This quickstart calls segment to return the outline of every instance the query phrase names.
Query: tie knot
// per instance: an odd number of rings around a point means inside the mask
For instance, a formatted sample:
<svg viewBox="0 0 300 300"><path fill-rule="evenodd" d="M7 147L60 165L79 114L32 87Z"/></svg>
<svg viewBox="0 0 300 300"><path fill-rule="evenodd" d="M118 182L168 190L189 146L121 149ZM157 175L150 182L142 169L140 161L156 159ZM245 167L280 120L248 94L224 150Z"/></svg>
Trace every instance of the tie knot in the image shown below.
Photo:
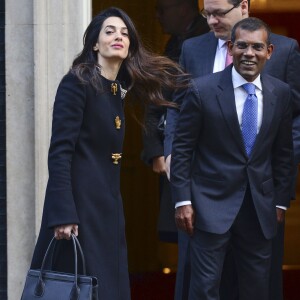
<svg viewBox="0 0 300 300"><path fill-rule="evenodd" d="M254 95L255 93L255 85L252 83L245 83L247 84L243 84L243 87L249 95Z"/></svg>

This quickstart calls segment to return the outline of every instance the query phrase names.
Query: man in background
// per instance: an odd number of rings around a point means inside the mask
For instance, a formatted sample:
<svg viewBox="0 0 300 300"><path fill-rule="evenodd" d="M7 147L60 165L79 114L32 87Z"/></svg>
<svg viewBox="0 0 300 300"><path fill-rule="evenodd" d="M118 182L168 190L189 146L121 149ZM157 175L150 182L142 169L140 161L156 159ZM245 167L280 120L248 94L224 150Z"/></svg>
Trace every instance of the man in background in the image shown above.
<svg viewBox="0 0 300 300"><path fill-rule="evenodd" d="M154 172L160 174L160 207L158 225L159 239L164 242L177 243L178 235L174 219L174 206L171 199L170 186L169 182L165 174L164 143L163 144L166 108L148 107L146 113L146 121L145 131L143 137L144 148L142 154L142 160L147 164L151 166ZM158 0L156 4L156 16L162 28L163 32L170 35L170 37L165 48L164 54L175 62L179 61L182 45L186 39L206 33L210 30L206 20L199 12L198 4L198 0ZM184 299L184 295L188 289L189 281L189 277L183 274L189 274L189 264L183 260L178 262L176 281L175 299ZM165 91L165 95L166 99L171 100L172 96L172 91ZM179 248L179 256L187 251Z"/></svg>
<svg viewBox="0 0 300 300"><path fill-rule="evenodd" d="M230 56L227 55L226 41L230 39L231 30L236 23L245 18L249 17L250 0L204 0L204 9L202 12L207 19L208 24L213 32L194 38L187 40L183 45L180 59L180 63L184 70L189 73L194 77L202 76L223 70L230 61ZM294 127L299 122L300 102L300 55L298 43L294 40L280 35L271 34L271 42L274 46L274 50L271 59L267 61L263 72L273 76L289 84L292 92L292 98L294 122ZM284 219L286 207L281 207L280 204L277 208L278 218L278 232L272 243L273 256L272 256L270 286L270 300L283 300L282 281L282 270L284 239ZM165 144L166 168L168 174L173 137L178 116L178 111L174 109L168 109L165 133ZM233 274L227 275L225 274L222 286L225 290L228 288L228 293L224 292L225 295L229 294L229 298L221 296L221 300L229 300L236 299L232 288L232 284L226 284L226 280L231 278ZM177 93L172 99L180 106L183 100L184 93ZM185 249L188 249L188 237L182 232L179 243L185 244ZM232 270L230 260L225 260L225 264L230 266L224 270ZM294 191L291 191L291 198L294 198Z"/></svg>
<svg viewBox="0 0 300 300"><path fill-rule="evenodd" d="M205 18L199 13L198 2L197 0L158 0L156 6L156 16L162 28L163 32L170 35L170 37L165 48L164 54L175 62L179 62L179 59L183 42L187 39L193 37L209 32L209 27ZM146 129L144 137L144 148L142 158L146 163L152 165L153 171L160 174L165 174L165 165L163 145L163 137L162 132L164 129L163 118L166 112L165 108L157 110L151 106L146 115ZM172 94L171 91L165 91L166 99L170 99Z"/></svg>

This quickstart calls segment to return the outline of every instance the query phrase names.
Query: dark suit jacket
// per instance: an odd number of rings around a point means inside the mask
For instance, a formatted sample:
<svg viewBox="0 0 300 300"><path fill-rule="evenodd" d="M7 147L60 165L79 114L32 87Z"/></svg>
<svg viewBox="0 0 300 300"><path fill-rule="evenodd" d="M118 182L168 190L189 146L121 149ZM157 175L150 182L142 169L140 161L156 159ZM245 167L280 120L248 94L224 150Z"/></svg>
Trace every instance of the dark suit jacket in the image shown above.
<svg viewBox="0 0 300 300"><path fill-rule="evenodd" d="M293 112L294 116L300 114L300 55L298 43L294 40L281 35L271 34L271 43L274 44L274 50L271 59L267 61L263 72L273 76L289 84L292 92ZM186 72L191 74L193 78L206 75L212 73L218 40L212 31L204 35L186 40L183 44L180 60L180 64ZM165 133L164 150L165 148L165 156L167 156L171 153L173 136L178 116L178 111L174 109L168 109L167 119ZM173 95L173 100L181 106L184 96L184 92L182 91Z"/></svg>
<svg viewBox="0 0 300 300"><path fill-rule="evenodd" d="M292 118L290 102L290 90L288 85L268 75L262 75L263 97L263 115L262 124L249 160L246 154L236 111L234 94L231 76L232 67L228 67L223 71L196 79L186 97L178 121L173 145L171 169L172 197L175 202L191 200L197 213L195 226L202 230L219 234L225 233L231 226L242 204L247 186L249 184L254 204L263 233L267 239L271 238L275 235L277 226L275 203L284 206L289 206L292 163Z"/></svg>

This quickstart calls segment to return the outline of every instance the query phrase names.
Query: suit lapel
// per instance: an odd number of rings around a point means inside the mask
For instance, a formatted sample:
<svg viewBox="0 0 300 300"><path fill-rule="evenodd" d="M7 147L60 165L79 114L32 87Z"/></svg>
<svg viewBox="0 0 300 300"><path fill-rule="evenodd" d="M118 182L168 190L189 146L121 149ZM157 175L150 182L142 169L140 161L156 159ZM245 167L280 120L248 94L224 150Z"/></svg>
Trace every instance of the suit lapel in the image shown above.
<svg viewBox="0 0 300 300"><path fill-rule="evenodd" d="M194 49L202 49L203 54L199 54L199 57L203 59L202 60L198 67L200 72L194 77L202 76L213 73L214 62L215 58L218 41L218 40L214 35L214 33L210 32L207 39L201 42L201 45L200 45Z"/></svg>
<svg viewBox="0 0 300 300"><path fill-rule="evenodd" d="M213 35L215 34L211 32L202 36L196 37L189 40L186 45L184 42L182 52L180 59L180 63L184 70L188 73L194 78L195 78L213 73L214 62L218 43L218 39Z"/></svg>
<svg viewBox="0 0 300 300"><path fill-rule="evenodd" d="M263 98L263 111L262 122L261 127L256 139L253 149L252 153L254 153L256 149L263 141L266 137L269 131L273 117L275 104L277 100L277 96L273 93L274 87L272 83L268 79L268 78L263 75L262 74L261 80L262 78Z"/></svg>
<svg viewBox="0 0 300 300"><path fill-rule="evenodd" d="M235 99L232 81L232 74L231 76L232 67L230 67L225 69L222 73L218 87L219 87L219 91L217 95L218 102L222 111L224 117L229 128L232 133L234 139L242 150L245 156L246 155L244 145L243 138L241 133L240 126L238 120L236 108Z"/></svg>
<svg viewBox="0 0 300 300"><path fill-rule="evenodd" d="M220 79L219 86L219 93L217 94L217 98L224 117L232 133L234 139L237 143L242 149L245 156L247 156L245 150L242 134L238 120L236 109L231 73L232 67L225 69ZM252 157L256 150L256 147L259 151L259 146L263 141L266 137L269 131L273 117L275 104L277 100L277 96L273 93L274 87L271 81L266 76L262 74L261 77L262 81L263 95L263 114L261 127L256 139L252 152L251 157Z"/></svg>

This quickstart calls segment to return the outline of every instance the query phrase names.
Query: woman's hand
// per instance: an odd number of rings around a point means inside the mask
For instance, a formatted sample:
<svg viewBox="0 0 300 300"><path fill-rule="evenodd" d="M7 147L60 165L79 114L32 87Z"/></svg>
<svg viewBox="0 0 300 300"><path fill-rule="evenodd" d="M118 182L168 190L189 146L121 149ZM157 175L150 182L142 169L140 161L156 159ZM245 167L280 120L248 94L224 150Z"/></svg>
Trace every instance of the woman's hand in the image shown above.
<svg viewBox="0 0 300 300"><path fill-rule="evenodd" d="M78 225L74 224L68 224L64 225L58 226L54 228L54 235L57 240L64 239L65 239L69 240L71 237L71 233L75 234L75 236L78 236Z"/></svg>

